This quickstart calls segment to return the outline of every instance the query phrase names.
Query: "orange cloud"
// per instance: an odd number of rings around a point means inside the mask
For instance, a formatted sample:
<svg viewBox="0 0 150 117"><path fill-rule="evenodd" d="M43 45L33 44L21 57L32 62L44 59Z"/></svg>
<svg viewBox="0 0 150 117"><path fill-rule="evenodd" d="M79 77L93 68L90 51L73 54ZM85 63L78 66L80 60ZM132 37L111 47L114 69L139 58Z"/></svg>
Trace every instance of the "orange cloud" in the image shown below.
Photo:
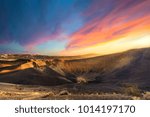
<svg viewBox="0 0 150 117"><path fill-rule="evenodd" d="M125 42L120 44L125 44L123 51L124 50L129 49L129 43L130 42L134 41L139 40L139 37L144 36L150 34L150 22L149 7L150 1L146 0L148 1L144 1L141 3L137 4L133 7L130 7L126 9L121 10L122 6L119 7L110 12L108 15L101 19L99 18L98 17L93 20L89 22L81 29L73 34L70 38L70 42L67 47L66 50L62 51L61 54L65 54L66 52L72 54L72 53L76 54L80 53L82 54L86 54L90 52L95 53L100 50L91 49L94 51L91 51L87 48L92 48L97 46L101 46L108 43L112 43L113 45L112 41L117 42L117 40L122 40ZM85 52L86 53L81 53L81 50L88 50L83 52ZM146 40L143 42L147 43ZM130 46L133 46L131 43ZM126 40L123 39L127 38L126 39ZM148 43L150 43L149 40ZM130 47L130 48L134 48L132 47ZM134 46L135 49L135 44ZM112 52L107 52L110 53Z"/></svg>

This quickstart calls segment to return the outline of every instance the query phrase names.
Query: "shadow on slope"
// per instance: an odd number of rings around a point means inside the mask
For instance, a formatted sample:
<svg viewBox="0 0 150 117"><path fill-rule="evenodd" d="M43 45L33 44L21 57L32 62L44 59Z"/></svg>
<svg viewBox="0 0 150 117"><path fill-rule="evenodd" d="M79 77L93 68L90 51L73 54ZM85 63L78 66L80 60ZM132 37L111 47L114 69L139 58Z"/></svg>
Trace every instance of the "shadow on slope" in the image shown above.
<svg viewBox="0 0 150 117"><path fill-rule="evenodd" d="M19 70L14 72L3 74L0 75L0 82L12 83L17 84L34 85L45 85L49 86L58 85L70 83L72 82L70 81L64 77L60 75L56 72L49 68L44 68L43 72L40 71L33 68L28 68L30 69Z"/></svg>

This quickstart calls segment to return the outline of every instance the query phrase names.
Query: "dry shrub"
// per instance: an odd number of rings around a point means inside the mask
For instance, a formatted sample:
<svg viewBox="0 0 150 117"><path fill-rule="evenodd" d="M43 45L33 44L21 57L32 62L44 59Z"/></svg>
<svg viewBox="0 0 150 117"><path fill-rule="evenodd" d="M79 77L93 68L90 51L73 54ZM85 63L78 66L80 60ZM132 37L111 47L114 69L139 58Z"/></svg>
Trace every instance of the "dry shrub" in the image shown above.
<svg viewBox="0 0 150 117"><path fill-rule="evenodd" d="M82 84L84 84L88 82L85 77L81 76L80 76L76 78L77 82L77 83Z"/></svg>
<svg viewBox="0 0 150 117"><path fill-rule="evenodd" d="M54 96L55 95L54 92L50 92L46 95L50 96Z"/></svg>
<svg viewBox="0 0 150 117"><path fill-rule="evenodd" d="M59 95L72 95L68 92L70 91L65 90L61 90L63 91L60 91Z"/></svg>
<svg viewBox="0 0 150 117"><path fill-rule="evenodd" d="M143 97L144 100L150 100L150 92L144 92Z"/></svg>
<svg viewBox="0 0 150 117"><path fill-rule="evenodd" d="M123 84L124 87L122 89L122 93L127 94L125 95L138 96L140 97L141 96L141 92L137 85L135 84Z"/></svg>

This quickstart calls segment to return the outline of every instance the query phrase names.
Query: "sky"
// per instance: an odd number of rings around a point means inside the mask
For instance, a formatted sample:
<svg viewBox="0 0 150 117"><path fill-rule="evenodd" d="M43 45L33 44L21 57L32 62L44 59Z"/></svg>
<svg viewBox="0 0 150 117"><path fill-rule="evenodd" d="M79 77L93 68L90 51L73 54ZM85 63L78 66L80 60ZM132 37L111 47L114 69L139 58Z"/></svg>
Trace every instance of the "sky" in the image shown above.
<svg viewBox="0 0 150 117"><path fill-rule="evenodd" d="M70 56L88 54L98 54L102 55L115 53L125 51L131 49L150 47L150 0L0 0L0 53L25 54L34 54L51 55Z"/></svg>

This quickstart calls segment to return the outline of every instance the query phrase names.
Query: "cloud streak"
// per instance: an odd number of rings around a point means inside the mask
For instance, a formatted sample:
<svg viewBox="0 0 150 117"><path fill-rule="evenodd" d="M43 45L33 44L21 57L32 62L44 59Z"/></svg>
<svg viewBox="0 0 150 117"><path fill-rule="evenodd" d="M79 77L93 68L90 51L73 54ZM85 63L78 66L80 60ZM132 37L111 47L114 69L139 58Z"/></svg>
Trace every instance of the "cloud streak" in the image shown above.
<svg viewBox="0 0 150 117"><path fill-rule="evenodd" d="M149 8L150 0L85 0L38 0L34 1L18 0L1 0L0 3L0 53L23 53L27 52L31 53L48 54L54 53L56 55L73 55L93 53L105 54L112 53L129 49L140 47L146 47L150 43L147 39L150 33L150 6ZM141 46L139 46L139 42L143 42ZM7 45L11 46L11 50ZM15 47L14 45L18 45ZM15 48L18 47L18 49Z"/></svg>
<svg viewBox="0 0 150 117"><path fill-rule="evenodd" d="M107 14L108 15L101 19L100 19L96 17L91 21L86 24L83 28L75 33L71 36L71 40L69 44L68 45L68 50L69 48L82 47L93 45L95 44L104 42L118 38L118 36L124 36L128 34L129 33L134 32L139 30L144 31L148 29L149 27L150 22L149 18L150 18L148 13L149 13L150 8L148 8L149 1L145 1L142 3L140 3L133 6L134 7L124 9L124 6L121 10L121 6L120 8L116 8Z"/></svg>

